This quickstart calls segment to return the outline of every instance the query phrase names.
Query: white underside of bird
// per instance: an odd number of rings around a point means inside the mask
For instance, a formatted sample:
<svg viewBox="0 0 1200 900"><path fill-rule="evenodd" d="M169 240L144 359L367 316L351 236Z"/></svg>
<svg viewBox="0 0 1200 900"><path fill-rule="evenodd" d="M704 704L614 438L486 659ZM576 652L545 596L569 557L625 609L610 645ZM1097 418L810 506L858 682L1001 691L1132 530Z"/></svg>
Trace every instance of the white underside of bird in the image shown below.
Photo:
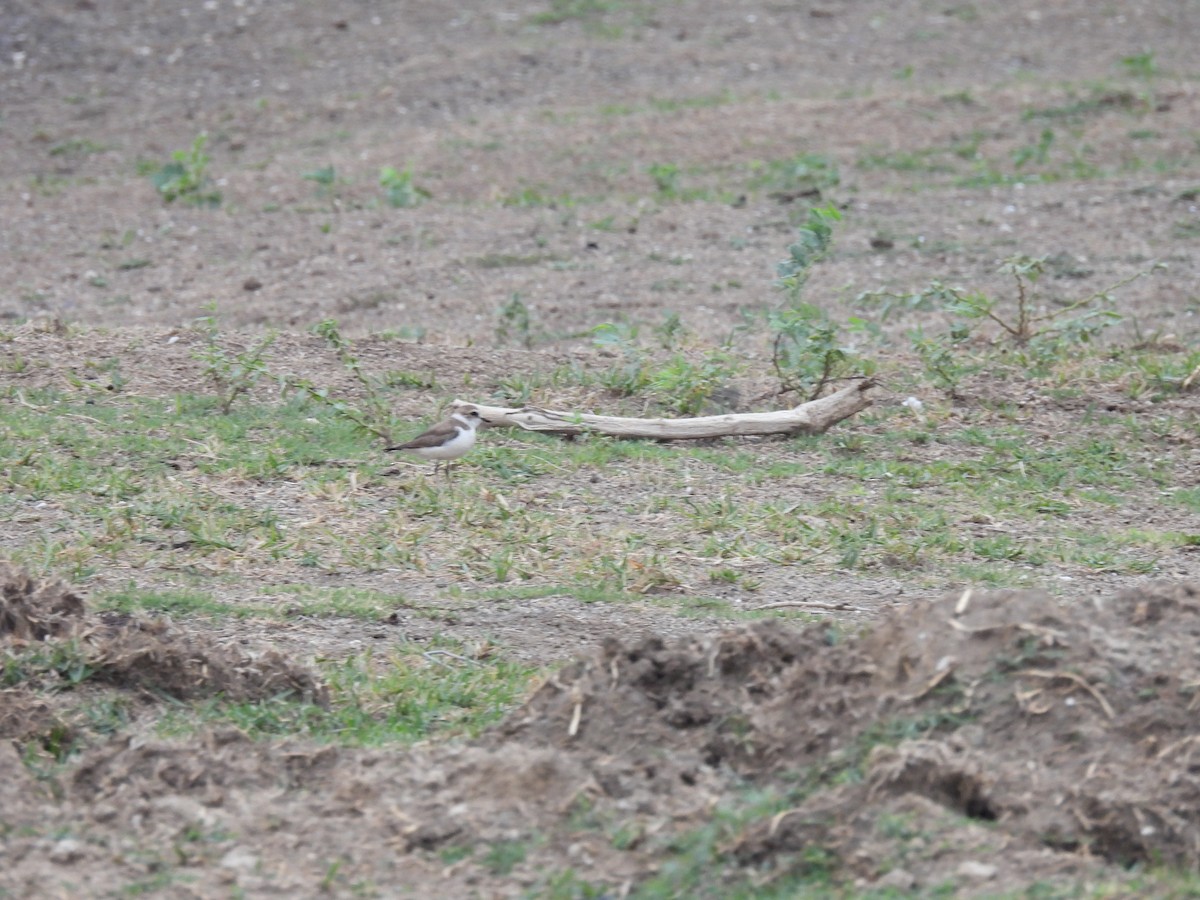
<svg viewBox="0 0 1200 900"><path fill-rule="evenodd" d="M466 454L474 446L477 436L475 428L467 425L462 425L455 436L438 445L428 446L411 446L401 445L400 448L426 459L435 460L455 460Z"/></svg>

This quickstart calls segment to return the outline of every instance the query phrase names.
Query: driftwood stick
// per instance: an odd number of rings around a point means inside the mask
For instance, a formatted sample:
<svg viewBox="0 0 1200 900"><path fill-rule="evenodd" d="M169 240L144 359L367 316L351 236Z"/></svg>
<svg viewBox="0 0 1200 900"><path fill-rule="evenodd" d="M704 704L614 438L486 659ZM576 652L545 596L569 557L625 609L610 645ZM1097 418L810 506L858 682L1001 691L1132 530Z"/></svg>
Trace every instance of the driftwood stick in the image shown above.
<svg viewBox="0 0 1200 900"><path fill-rule="evenodd" d="M528 430L573 435L592 431L617 437L665 440L683 440L742 435L793 434L817 434L872 405L867 393L876 383L871 379L865 379L830 395L786 410L757 413L740 413L688 418L632 418L557 411L530 406L519 408L493 407L456 400L452 407L475 407L492 427L518 427Z"/></svg>

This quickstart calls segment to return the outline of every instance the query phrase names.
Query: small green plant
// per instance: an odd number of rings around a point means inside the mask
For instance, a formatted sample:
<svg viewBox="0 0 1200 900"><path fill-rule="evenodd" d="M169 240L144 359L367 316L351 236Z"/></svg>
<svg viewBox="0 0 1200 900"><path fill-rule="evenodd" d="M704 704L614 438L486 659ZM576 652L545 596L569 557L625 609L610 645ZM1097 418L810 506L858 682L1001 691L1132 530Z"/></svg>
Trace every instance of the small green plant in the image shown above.
<svg viewBox="0 0 1200 900"><path fill-rule="evenodd" d="M637 342L638 327L627 323L603 323L592 330L592 342L598 347L621 355L621 363L600 375L599 380L603 386L621 396L631 396L643 390L649 382L646 355Z"/></svg>
<svg viewBox="0 0 1200 900"><path fill-rule="evenodd" d="M999 327L998 341L1015 349L1008 359L1040 369L1095 338L1122 317L1113 307L1113 293L1161 267L1159 263L1073 301L1041 302L1034 289L1042 275L1055 264L1055 260L1017 255L1004 261L999 270L1013 277L1016 288L1014 302L1008 303L982 293L934 282L922 291L908 295L862 294L857 300L879 304L884 319L895 310L943 311L952 320L948 331L931 335L919 328L908 335L913 349L922 362L926 376L952 397L959 397L958 388L963 379L979 371L995 354L977 353L972 356L967 349L972 343L984 347L997 344L997 337L979 333L986 322Z"/></svg>
<svg viewBox="0 0 1200 900"><path fill-rule="evenodd" d="M951 397L959 397L958 389L963 379L978 371L981 365L968 363L958 349L970 338L970 329L959 323L943 334L929 337L920 328L910 333L910 339L914 350L922 362L925 373L934 383Z"/></svg>
<svg viewBox="0 0 1200 900"><path fill-rule="evenodd" d="M836 162L823 154L803 153L792 158L752 164L749 187L753 189L765 189L778 199L789 200L812 195L820 196L840 183L840 177Z"/></svg>
<svg viewBox="0 0 1200 900"><path fill-rule="evenodd" d="M488 851L482 858L483 865L496 875L508 875L519 864L525 860L527 853L526 845L519 841L500 841L491 845Z"/></svg>
<svg viewBox="0 0 1200 900"><path fill-rule="evenodd" d="M653 331L661 347L666 350L676 349L679 345L686 332L685 328L679 315L674 312L669 312L662 323L654 327Z"/></svg>
<svg viewBox="0 0 1200 900"><path fill-rule="evenodd" d="M272 332L260 338L240 352L232 352L225 346L227 342L222 340L220 325L214 304L209 304L210 315L197 319L196 324L203 336L204 342L201 348L193 353L193 357L202 363L205 378L215 386L220 410L223 414L228 415L238 397L249 392L268 371L264 356L276 339L276 335Z"/></svg>
<svg viewBox="0 0 1200 900"><path fill-rule="evenodd" d="M801 299L812 267L826 256L832 240L832 223L840 221L841 215L833 205L811 208L807 223L799 229L796 241L788 247L788 258L778 264L776 287L787 295L787 301L767 313L767 326L774 335L772 362L781 384L780 393L798 392L814 400L832 380L870 374L874 368L871 362L860 357L840 340L839 327L825 311Z"/></svg>
<svg viewBox="0 0 1200 900"><path fill-rule="evenodd" d="M202 133L196 137L190 150L174 151L171 160L150 177L155 188L168 204L178 199L194 205L215 207L220 205L223 195L211 186L211 180L206 173L210 159L204 150L208 136Z"/></svg>
<svg viewBox="0 0 1200 900"><path fill-rule="evenodd" d="M789 256L777 265L777 287L785 292L792 303L798 303L813 266L825 258L832 241L832 225L841 220L841 213L831 204L810 209L808 221L798 229L797 240L787 247Z"/></svg>
<svg viewBox="0 0 1200 900"><path fill-rule="evenodd" d="M318 185L318 193L325 197L330 194L337 180L335 167L331 164L304 174L302 177L306 180L314 182Z"/></svg>
<svg viewBox="0 0 1200 900"><path fill-rule="evenodd" d="M0 684L10 687L29 682L34 682L60 690L66 690L77 686L88 680L94 673L92 662L85 650L75 640L55 641L33 643L28 650L21 652L6 650L0 661Z"/></svg>
<svg viewBox="0 0 1200 900"><path fill-rule="evenodd" d="M1151 78L1158 74L1159 70L1155 61L1155 55L1151 50L1121 58L1121 64L1127 74L1140 78Z"/></svg>
<svg viewBox="0 0 1200 900"><path fill-rule="evenodd" d="M658 193L663 197L673 199L678 198L681 192L679 183L680 171L678 165L667 163L654 163L649 166L647 170L654 182Z"/></svg>
<svg viewBox="0 0 1200 900"><path fill-rule="evenodd" d="M738 370L736 360L727 347L711 349L701 354L676 352L664 362L657 358L638 339L639 327L626 323L605 323L592 330L593 341L597 346L619 354L622 362L597 377L602 385L620 396L630 396L647 391L663 407L676 415L691 416L699 414L714 396ZM677 315L670 314L662 325L655 328L654 333L664 348L676 345L683 327Z"/></svg>
<svg viewBox="0 0 1200 900"><path fill-rule="evenodd" d="M531 16L529 21L536 26L549 26L558 25L571 21L579 21L588 32L603 37L613 38L619 36L621 30L617 26L604 23L604 15L616 8L619 4L610 0L550 0L549 9Z"/></svg>
<svg viewBox="0 0 1200 900"><path fill-rule="evenodd" d="M722 350L717 350L706 354L697 363L677 352L665 365L650 372L648 379L648 388L666 399L665 404L667 408L678 415L693 416L700 414L713 396L736 372L733 356Z"/></svg>
<svg viewBox="0 0 1200 900"><path fill-rule="evenodd" d="M379 179L380 186L384 189L387 200L392 207L401 208L413 208L418 206L426 200L431 199L432 195L429 191L415 184L413 170L411 165L400 171L393 167L385 167L381 169Z"/></svg>
<svg viewBox="0 0 1200 900"><path fill-rule="evenodd" d="M1047 259L1019 255L1005 259L999 270L1012 276L1016 287L1015 310L1005 311L997 300L981 293L968 293L955 288L946 289L942 296L946 301L946 311L952 315L968 321L989 321L1000 327L1002 333L1018 345L1024 346L1034 342L1049 344L1087 342L1122 318L1112 307L1112 293L1161 268L1160 263L1117 281L1108 287L1073 301L1053 305L1040 311L1033 288L1046 269Z"/></svg>
<svg viewBox="0 0 1200 900"><path fill-rule="evenodd" d="M1054 142L1055 136L1053 129L1044 128L1037 143L1019 148L1013 153L1014 168L1019 170L1032 162L1038 165L1046 164L1050 148Z"/></svg>
<svg viewBox="0 0 1200 900"><path fill-rule="evenodd" d="M342 864L342 860L338 859L331 862L326 869L325 874L320 883L320 890L324 893L331 893L337 882L337 876Z"/></svg>
<svg viewBox="0 0 1200 900"><path fill-rule="evenodd" d="M828 384L841 378L867 374L867 361L858 359L852 349L840 343L838 325L822 310L810 303L788 305L768 313L768 325L775 335L772 362L781 386L779 393L798 392L810 399L816 399Z"/></svg>

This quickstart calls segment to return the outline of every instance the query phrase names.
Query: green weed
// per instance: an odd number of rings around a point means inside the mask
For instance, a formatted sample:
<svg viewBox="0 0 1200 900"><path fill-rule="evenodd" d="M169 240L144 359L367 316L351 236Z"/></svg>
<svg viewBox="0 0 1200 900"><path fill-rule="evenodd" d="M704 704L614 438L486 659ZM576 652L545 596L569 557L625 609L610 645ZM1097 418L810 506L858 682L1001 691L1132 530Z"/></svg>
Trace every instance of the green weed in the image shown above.
<svg viewBox="0 0 1200 900"><path fill-rule="evenodd" d="M105 146L85 138L75 138L53 144L48 151L50 156L62 156L71 157L84 156L103 152L107 149Z"/></svg>
<svg viewBox="0 0 1200 900"><path fill-rule="evenodd" d="M484 647L474 650L447 638L420 645L398 645L385 655L367 653L339 661L326 661L318 665L329 687L329 704L323 707L283 696L251 703L234 703L218 698L194 704L188 709L172 711L159 727L167 735L185 733L202 724L220 720L236 725L253 738L300 733L316 740L356 746L412 742L435 734L475 736L528 693L536 671L507 660Z"/></svg>
<svg viewBox="0 0 1200 900"><path fill-rule="evenodd" d="M696 362L677 352L664 364L648 372L648 390L659 395L666 409L681 416L694 416L702 413L716 393L728 384L730 378L737 373L738 367L733 355L719 349L706 354Z"/></svg>
<svg viewBox="0 0 1200 900"><path fill-rule="evenodd" d="M788 159L757 162L751 165L748 185L751 189L764 190L783 199L791 199L810 196L821 196L841 182L837 164L828 156L812 153L804 153Z"/></svg>
<svg viewBox="0 0 1200 900"><path fill-rule="evenodd" d="M503 876L509 875L516 866L525 860L527 853L527 848L524 842L518 841L501 841L491 845L482 858L482 862L493 874Z"/></svg>
<svg viewBox="0 0 1200 900"><path fill-rule="evenodd" d="M823 310L800 299L812 268L826 256L832 241L832 225L842 218L833 205L811 208L806 224L798 229L797 240L788 247L789 257L777 265L777 288L786 294L787 300L767 313L766 320L769 329L774 334L772 363L781 385L781 393L796 391L811 399L817 398L828 384L836 379L870 374L874 367L870 361L857 356L852 349L840 341L839 328Z"/></svg>
<svg viewBox="0 0 1200 900"><path fill-rule="evenodd" d="M392 207L401 208L415 208L426 200L431 199L432 195L429 191L415 184L413 171L411 166L399 171L393 167L385 167L381 169L379 179L380 186L384 189L387 201Z"/></svg>
<svg viewBox="0 0 1200 900"><path fill-rule="evenodd" d="M554 26L573 21L581 23L587 32L601 37L614 38L621 34L620 28L604 21L606 14L620 8L622 4L613 0L550 0L549 9L531 16L529 20L531 24L538 26Z"/></svg>
<svg viewBox="0 0 1200 900"><path fill-rule="evenodd" d="M934 281L923 291L910 294L862 293L855 302L876 306L884 320L897 311L940 311L951 321L946 331L932 335L919 328L909 333L911 346L923 364L927 379L954 397L964 379L987 367L995 368L1002 363L998 354L1007 349L1003 365L1025 365L1029 371L1043 372L1064 358L1078 355L1081 347L1095 340L1103 331L1123 318L1116 310L1113 293L1162 267L1158 264L1122 279L1105 288L1070 301L1049 302L1037 295L1036 285L1053 260L1016 255L1004 261L1000 270L1014 278L1015 298L1004 299ZM990 324L991 335L983 330Z"/></svg>
<svg viewBox="0 0 1200 900"><path fill-rule="evenodd" d="M1027 120L1045 119L1078 122L1088 117L1114 110L1130 112L1135 112L1145 107L1144 101L1138 98L1132 91L1120 89L1112 90L1097 85L1083 97L1072 97L1070 101L1058 106L1030 109L1023 112L1023 119Z"/></svg>
<svg viewBox="0 0 1200 900"><path fill-rule="evenodd" d="M1155 54L1151 51L1144 52L1123 57L1120 61L1122 67L1129 76L1148 79L1160 74L1155 58Z"/></svg>
<svg viewBox="0 0 1200 900"><path fill-rule="evenodd" d="M1016 287L1015 309L1007 311L994 299L979 293L967 293L949 289L947 312L969 321L985 320L999 326L1003 334L1019 345L1028 345L1034 342L1055 347L1088 341L1122 317L1112 308L1112 293L1155 271L1157 265L1122 279L1108 287L1070 302L1055 304L1041 312L1032 288L1046 269L1047 259L1015 256L1004 261L999 270L1012 276Z"/></svg>
<svg viewBox="0 0 1200 900"><path fill-rule="evenodd" d="M302 179L314 182L317 186L317 191L320 196L327 197L331 195L338 180L335 168L332 164L317 169L303 174Z"/></svg>
<svg viewBox="0 0 1200 900"><path fill-rule="evenodd" d="M150 177L155 188L167 203L180 200L193 205L216 207L220 205L222 198L220 191L212 187L212 182L207 172L210 159L204 150L208 137L202 133L196 137L190 149L175 151L172 155L172 161L163 166Z"/></svg>
<svg viewBox="0 0 1200 900"><path fill-rule="evenodd" d="M203 364L204 378L211 383L216 391L219 408L222 414L228 415L238 397L250 392L262 378L269 373L264 356L277 338L273 332L257 340L240 352L232 352L226 347L230 339L222 339L216 308L212 303L210 315L197 319L195 324L204 337L204 345L192 355Z"/></svg>

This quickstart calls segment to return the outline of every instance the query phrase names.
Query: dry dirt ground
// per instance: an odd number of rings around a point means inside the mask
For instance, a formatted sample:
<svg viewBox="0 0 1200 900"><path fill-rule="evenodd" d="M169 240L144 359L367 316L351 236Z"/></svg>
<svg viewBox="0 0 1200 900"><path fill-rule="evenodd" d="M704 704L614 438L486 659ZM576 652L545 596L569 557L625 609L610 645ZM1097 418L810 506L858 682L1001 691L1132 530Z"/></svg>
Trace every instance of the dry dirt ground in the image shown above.
<svg viewBox="0 0 1200 900"><path fill-rule="evenodd" d="M307 328L334 317L369 365L425 373L431 386L405 393L396 412L418 420L455 394L483 400L514 376L610 365L585 336L601 322L657 323L676 311L699 342L723 340L771 296L774 271L803 208L823 198L843 208L833 256L814 271L806 297L844 310L866 291L916 292L935 278L992 292L1011 289L995 264L1015 252L1049 257L1062 294L1084 296L1162 261L1167 269L1122 289L1116 340L1194 347L1199 313L1200 7L1194 0L1129 3L778 2L266 3L238 0L183 3L0 0L0 309L9 393L113 376L95 361L118 361L124 392L169 397L197 386L195 319L214 306L235 347L277 328L276 364L352 395L356 384ZM759 570L755 603L822 597L871 629L847 641L821 624L794 630L773 619L728 630L720 616L680 619L662 602L633 607L549 597L535 603L465 604L454 627L539 665L570 662L478 741L369 751L295 741L253 742L231 727L181 742L132 727L43 778L20 764L21 742L71 727L51 698L18 686L0 692L0 896L715 896L787 893L788 878L883 895L1011 895L1033 890L1137 896L1144 866L1200 867L1200 770L1197 557L1194 546L1164 550L1154 575L1067 571L1056 596L929 587L901 572ZM100 677L88 690L136 695L146 707L220 694L253 700L290 689L320 702L323 688L305 659L388 638L383 624L227 622L202 629L90 610L86 596L121 583L170 584L177 571L101 569L75 590L6 572L0 635L11 649L52 637L82 640ZM203 132L217 207L165 203L148 177ZM1138 419L1151 405L1097 383L1095 395L1055 404L1031 395L1025 411L1047 434L1079 427L1084 404ZM1157 405L1175 417L1179 482L1197 484L1195 394ZM441 587L427 574L344 571L340 582L438 598ZM256 598L263 583L324 582L306 569L263 569L221 582L231 601ZM13 556L60 522L41 508L0 524L0 545ZM1110 514L1195 534L1195 515L1121 503ZM378 176L384 166L411 170L420 205L390 206ZM504 336L498 312L519 294L530 328ZM883 328L898 336L931 314L901 309ZM812 171L780 182L773 163L801 158ZM1020 400L983 372L971 392ZM746 364L769 383L768 351L748 347ZM416 616L401 624L416 639L444 625ZM884 384L878 403L900 402Z"/></svg>

